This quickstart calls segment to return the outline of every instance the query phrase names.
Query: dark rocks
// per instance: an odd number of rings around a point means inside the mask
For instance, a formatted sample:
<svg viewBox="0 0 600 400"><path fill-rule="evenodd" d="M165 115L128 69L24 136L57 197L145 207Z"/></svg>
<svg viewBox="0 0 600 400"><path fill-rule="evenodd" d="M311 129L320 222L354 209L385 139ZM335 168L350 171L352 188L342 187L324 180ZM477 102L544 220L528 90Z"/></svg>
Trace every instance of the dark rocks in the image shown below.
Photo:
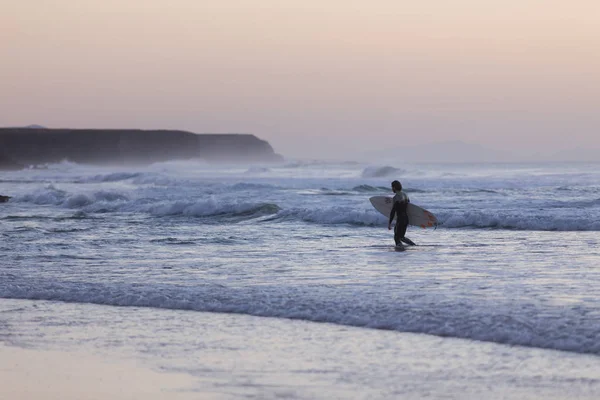
<svg viewBox="0 0 600 400"><path fill-rule="evenodd" d="M8 200L12 197L8 196L0 195L0 203L8 202Z"/></svg>

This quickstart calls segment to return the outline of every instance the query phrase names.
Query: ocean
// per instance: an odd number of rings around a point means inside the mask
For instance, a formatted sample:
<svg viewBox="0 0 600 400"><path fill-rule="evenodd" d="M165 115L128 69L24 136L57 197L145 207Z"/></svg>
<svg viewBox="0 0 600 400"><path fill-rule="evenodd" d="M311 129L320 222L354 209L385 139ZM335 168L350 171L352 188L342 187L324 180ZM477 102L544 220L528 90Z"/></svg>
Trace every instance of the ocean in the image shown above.
<svg viewBox="0 0 600 400"><path fill-rule="evenodd" d="M445 164L376 165L351 162L298 161L266 166L214 165L181 160L142 167L86 166L65 162L20 171L0 172L0 194L13 196L9 202L0 204L0 341L17 346L63 350L82 349L138 360L156 369L190 374L198 383L187 390L207 398L491 398L599 398L600 387L600 164ZM368 197L392 194L389 182L399 178L412 202L437 215L438 229L409 228L407 234L417 245L397 252L385 217L372 208Z"/></svg>

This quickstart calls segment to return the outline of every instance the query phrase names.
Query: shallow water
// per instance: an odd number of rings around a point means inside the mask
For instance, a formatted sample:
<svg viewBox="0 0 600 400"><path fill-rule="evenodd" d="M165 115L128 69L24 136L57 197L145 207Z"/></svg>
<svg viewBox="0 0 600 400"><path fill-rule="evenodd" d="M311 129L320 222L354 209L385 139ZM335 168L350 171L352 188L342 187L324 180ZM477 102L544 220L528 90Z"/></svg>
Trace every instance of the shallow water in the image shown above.
<svg viewBox="0 0 600 400"><path fill-rule="evenodd" d="M355 164L299 163L265 167L218 167L181 161L142 168L90 167L64 163L41 169L0 173L1 192L14 198L0 206L1 239L0 299L53 300L70 303L159 309L238 314L298 320L332 323L339 327L352 326L418 333L595 355L600 354L600 249L600 168L596 165L422 165L393 168ZM400 178L412 202L433 211L441 223L435 231L411 227L407 235L420 245L395 252L385 217L375 212L367 198L387 194L390 180Z"/></svg>

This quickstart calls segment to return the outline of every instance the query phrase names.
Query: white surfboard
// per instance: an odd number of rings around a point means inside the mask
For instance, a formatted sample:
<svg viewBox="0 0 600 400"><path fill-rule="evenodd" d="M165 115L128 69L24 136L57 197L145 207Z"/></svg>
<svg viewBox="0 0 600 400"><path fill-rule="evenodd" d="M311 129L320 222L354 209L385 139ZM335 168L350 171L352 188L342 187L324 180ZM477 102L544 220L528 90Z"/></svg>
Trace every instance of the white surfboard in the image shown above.
<svg viewBox="0 0 600 400"><path fill-rule="evenodd" d="M407 210L409 225L418 226L424 228L437 226L437 218L430 212L422 208L411 203L408 203ZM374 196L369 199L374 208L385 216L389 218L393 205L393 197L383 196Z"/></svg>

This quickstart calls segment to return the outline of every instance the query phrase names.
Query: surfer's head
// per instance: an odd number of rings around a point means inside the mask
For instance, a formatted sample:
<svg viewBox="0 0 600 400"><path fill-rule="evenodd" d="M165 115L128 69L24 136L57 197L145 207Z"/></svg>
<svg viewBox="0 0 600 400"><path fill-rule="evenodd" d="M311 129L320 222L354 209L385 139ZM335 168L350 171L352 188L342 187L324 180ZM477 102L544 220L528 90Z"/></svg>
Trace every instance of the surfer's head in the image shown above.
<svg viewBox="0 0 600 400"><path fill-rule="evenodd" d="M402 186L400 182L398 180L394 180L391 184L392 189L394 192L403 190L402 189Z"/></svg>

